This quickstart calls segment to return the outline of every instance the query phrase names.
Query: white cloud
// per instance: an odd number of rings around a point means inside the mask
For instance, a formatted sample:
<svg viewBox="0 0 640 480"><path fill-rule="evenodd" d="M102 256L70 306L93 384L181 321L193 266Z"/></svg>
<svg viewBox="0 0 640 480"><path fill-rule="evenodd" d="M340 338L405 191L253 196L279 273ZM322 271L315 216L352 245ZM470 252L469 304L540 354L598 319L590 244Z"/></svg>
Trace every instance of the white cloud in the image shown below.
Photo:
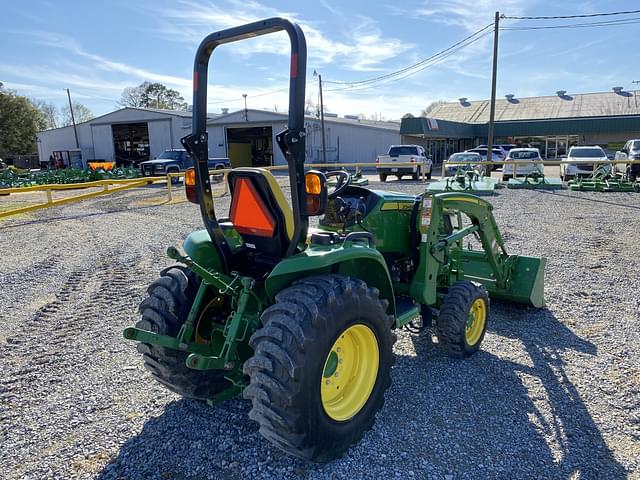
<svg viewBox="0 0 640 480"><path fill-rule="evenodd" d="M327 37L315 22L304 20L298 13L282 11L264 5L254 0L242 1L234 0L212 3L201 0L181 0L175 7L163 8L148 7L164 19L159 26L163 38L172 38L194 45L199 43L207 33L270 17L286 17L300 24L305 34L307 40L309 64L324 65L337 62L344 68L356 71L366 71L380 69L382 64L400 54L411 49L414 45L398 39L384 36L373 19L363 16L356 17L355 22L351 21L351 28L343 34L343 39L339 40ZM287 36L283 33L277 33L228 46L236 53L247 56L263 53L269 53L288 56L290 49ZM324 2L325 7L337 13L328 3Z"/></svg>

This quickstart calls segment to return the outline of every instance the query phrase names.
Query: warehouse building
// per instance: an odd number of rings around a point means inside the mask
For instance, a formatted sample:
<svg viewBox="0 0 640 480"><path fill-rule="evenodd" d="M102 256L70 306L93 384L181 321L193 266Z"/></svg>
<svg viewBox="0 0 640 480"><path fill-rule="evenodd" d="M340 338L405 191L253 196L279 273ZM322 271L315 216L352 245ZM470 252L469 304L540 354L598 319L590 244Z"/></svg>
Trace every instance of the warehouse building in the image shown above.
<svg viewBox="0 0 640 480"><path fill-rule="evenodd" d="M556 158L565 155L571 145L600 145L611 153L619 149L630 138L640 138L640 100L636 92L629 92L616 86L611 92L569 95L566 91L559 91L553 96L518 98L512 94L496 100L494 144L517 144L538 147L545 158ZM486 143L490 108L489 100L471 101L461 97L457 102L447 102L436 106L429 112L429 118L407 118L402 121L401 132L404 142L422 144L437 162L453 153Z"/></svg>
<svg viewBox="0 0 640 480"><path fill-rule="evenodd" d="M52 156L57 156L62 152L73 152L80 151L83 164L91 160L113 161L126 164L144 159L154 158L166 149L181 147L179 139L191 131L191 112L141 108L123 108L82 123L77 124L75 129L71 126L43 131L37 134L38 153L41 161L46 161Z"/></svg>
<svg viewBox="0 0 640 480"><path fill-rule="evenodd" d="M251 166L285 165L286 161L275 140L276 135L287 127L287 114L267 111L248 109L230 113L209 119L208 123L209 141L209 152L211 157L229 157L232 167ZM340 118L333 114L325 114L325 137L324 148L327 163L373 163L378 155L386 153L391 145L400 143L400 124L396 122L377 122L361 120L354 115ZM320 119L308 115L305 119L306 139L306 157L308 163L323 163L323 153L322 130Z"/></svg>
<svg viewBox="0 0 640 480"><path fill-rule="evenodd" d="M75 131L73 126L44 131L37 134L38 152L41 161L46 161L52 156L71 153L70 158L81 158L84 165L90 160L111 161L123 164L156 157L166 149L181 148L180 139L191 131L192 112L138 108L124 108L77 125ZM288 114L250 109L208 117L209 147L209 157L229 157L233 166L261 166L286 164L283 154L276 145L275 135L286 128ZM340 118L333 114L326 114L324 151L328 163L365 162L374 162L377 155L386 153L390 145L400 143L400 122L373 122L361 120L354 116ZM325 156L323 150L321 121L316 117L308 116L305 120L307 135L307 162L321 162ZM79 148L76 147L76 131Z"/></svg>

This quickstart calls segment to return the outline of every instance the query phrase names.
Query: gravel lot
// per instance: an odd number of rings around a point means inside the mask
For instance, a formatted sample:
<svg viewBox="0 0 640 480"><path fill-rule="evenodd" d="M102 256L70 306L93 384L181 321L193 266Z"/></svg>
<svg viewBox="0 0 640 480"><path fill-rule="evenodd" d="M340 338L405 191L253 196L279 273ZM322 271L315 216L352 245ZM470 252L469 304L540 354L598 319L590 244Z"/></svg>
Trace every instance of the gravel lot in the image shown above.
<svg viewBox="0 0 640 480"><path fill-rule="evenodd" d="M0 272L0 477L9 479L56 478L145 479L246 479L427 478L451 480L462 478L640 478L640 254L640 195L501 190L491 201L510 252L548 257L546 280L547 309L535 310L493 301L488 334L479 353L467 360L450 359L427 337L401 332L395 349L398 358L386 403L373 429L343 458L326 465L309 464L286 457L259 436L256 425L248 419L249 402L236 399L216 408L179 398L151 380L132 344L122 339L121 329L137 320L137 305L160 269L170 263L163 252L201 224L196 206L186 203L164 204L164 190L150 187L0 221L0 241L4 248ZM421 192L420 184L406 181L385 183L387 189ZM217 202L226 212L228 197Z"/></svg>

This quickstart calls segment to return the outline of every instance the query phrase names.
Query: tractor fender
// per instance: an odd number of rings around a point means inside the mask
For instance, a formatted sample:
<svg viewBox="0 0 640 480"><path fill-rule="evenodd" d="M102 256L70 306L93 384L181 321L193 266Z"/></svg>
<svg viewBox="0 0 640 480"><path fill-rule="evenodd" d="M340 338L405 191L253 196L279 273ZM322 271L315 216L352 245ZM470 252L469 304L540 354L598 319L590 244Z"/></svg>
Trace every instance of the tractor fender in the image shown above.
<svg viewBox="0 0 640 480"><path fill-rule="evenodd" d="M384 259L381 253L374 248L352 244L346 247L338 246L329 248L325 247L315 248L311 246L305 250L291 257L281 260L275 267L265 281L265 291L270 301L275 301L275 297L280 291L289 286L296 280L313 275L332 273L347 276L365 281L368 286L377 288L380 293L380 298L385 299L389 302L387 313L396 316L394 292L390 276Z"/></svg>
<svg viewBox="0 0 640 480"><path fill-rule="evenodd" d="M221 272L222 263L207 231L203 229L191 232L183 243L183 248L187 256L201 266L207 269L213 269Z"/></svg>

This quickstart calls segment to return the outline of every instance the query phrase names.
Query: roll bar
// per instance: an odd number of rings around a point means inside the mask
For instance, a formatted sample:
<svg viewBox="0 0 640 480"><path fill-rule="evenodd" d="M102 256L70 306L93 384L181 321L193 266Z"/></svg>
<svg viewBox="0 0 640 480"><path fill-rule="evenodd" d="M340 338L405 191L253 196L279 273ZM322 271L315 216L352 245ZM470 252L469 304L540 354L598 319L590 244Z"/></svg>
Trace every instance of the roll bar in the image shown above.
<svg viewBox="0 0 640 480"><path fill-rule="evenodd" d="M197 51L194 64L192 133L182 138L181 142L194 161L200 210L206 228L220 257L224 273L229 273L230 248L216 218L208 169L207 101L208 65L214 49L220 45L284 30L289 36L291 47L288 128L276 136L277 142L285 155L288 165L294 221L294 234L285 256L290 256L295 252L300 240L306 237L308 226L308 217L305 212L306 196L304 178L305 144L304 109L306 78L306 61L307 53L305 36L298 25L285 19L276 17L216 32L209 35L202 41Z"/></svg>

